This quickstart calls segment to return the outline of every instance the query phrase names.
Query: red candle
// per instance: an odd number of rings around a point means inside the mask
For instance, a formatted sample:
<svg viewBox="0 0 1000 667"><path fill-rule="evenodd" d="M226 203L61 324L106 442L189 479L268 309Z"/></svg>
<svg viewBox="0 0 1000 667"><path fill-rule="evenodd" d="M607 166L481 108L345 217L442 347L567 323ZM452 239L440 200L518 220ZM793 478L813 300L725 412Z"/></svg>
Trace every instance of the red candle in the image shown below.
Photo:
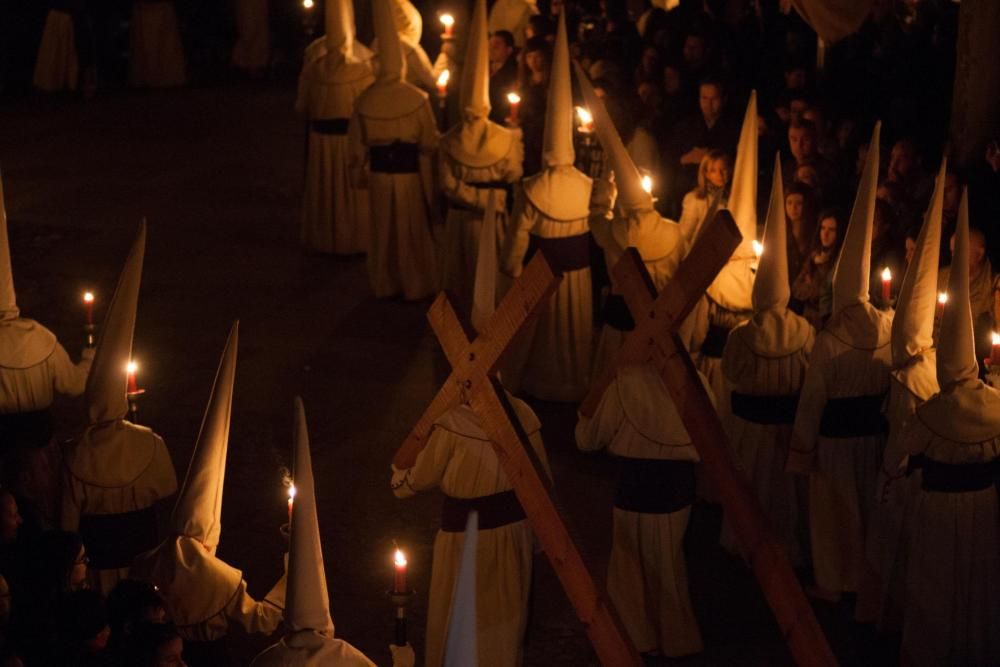
<svg viewBox="0 0 1000 667"><path fill-rule="evenodd" d="M574 108L580 121L579 130L581 133L588 134L593 131L593 117L589 110L583 107L578 106Z"/></svg>
<svg viewBox="0 0 1000 667"><path fill-rule="evenodd" d="M510 122L516 124L519 120L519 106L521 99L518 93L512 91L507 94L507 99L510 105Z"/></svg>
<svg viewBox="0 0 1000 667"><path fill-rule="evenodd" d="M126 368L127 372L127 394L131 395L139 393L136 377L137 365L134 361L129 361Z"/></svg>
<svg viewBox="0 0 1000 667"><path fill-rule="evenodd" d="M948 301L949 297L947 292L940 292L938 295L937 315L938 319L943 318L944 312L945 307Z"/></svg>
<svg viewBox="0 0 1000 667"><path fill-rule="evenodd" d="M291 484L288 489L287 493L288 497L287 501L288 517L289 526L291 526L292 521L294 500L297 490L294 484Z"/></svg>
<svg viewBox="0 0 1000 667"><path fill-rule="evenodd" d="M397 548L394 555L394 578L393 593L400 594L404 594L407 592L406 587L406 579L407 561L403 552Z"/></svg>
<svg viewBox="0 0 1000 667"><path fill-rule="evenodd" d="M1000 370L1000 333L994 331L992 332L991 353L989 360L989 365L991 368L996 367Z"/></svg>
<svg viewBox="0 0 1000 667"><path fill-rule="evenodd" d="M88 326L93 324L93 307L95 298L93 292L88 291L83 294L83 300L85 305L86 319L86 323Z"/></svg>
<svg viewBox="0 0 1000 667"><path fill-rule="evenodd" d="M453 37L453 30L455 21L453 15L445 13L440 16L440 21L444 27L444 32L443 37L447 39Z"/></svg>
<svg viewBox="0 0 1000 667"><path fill-rule="evenodd" d="M444 98L447 92L448 83L450 78L450 71L446 68L440 74L436 82L437 90L440 98Z"/></svg>
<svg viewBox="0 0 1000 667"><path fill-rule="evenodd" d="M892 275L889 267L885 267L881 272L882 286L882 299L885 304L889 303L891 296L891 285Z"/></svg>

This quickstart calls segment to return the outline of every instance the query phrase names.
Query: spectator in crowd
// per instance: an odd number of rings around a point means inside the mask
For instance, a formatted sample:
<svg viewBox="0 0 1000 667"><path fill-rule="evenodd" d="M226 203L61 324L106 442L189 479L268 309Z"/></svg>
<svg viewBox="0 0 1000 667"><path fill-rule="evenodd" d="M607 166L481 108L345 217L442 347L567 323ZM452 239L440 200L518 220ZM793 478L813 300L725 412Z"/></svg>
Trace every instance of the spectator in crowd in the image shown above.
<svg viewBox="0 0 1000 667"><path fill-rule="evenodd" d="M831 193L835 191L835 170L832 164L819 153L819 148L816 128L811 121L800 119L795 119L793 114L793 119L788 128L787 136L791 157L785 160L784 171L785 183L793 183L797 172L802 167L807 166L812 168L816 175L817 189L824 193Z"/></svg>
<svg viewBox="0 0 1000 667"><path fill-rule="evenodd" d="M183 658L184 646L183 640L172 624L154 623L145 623L138 626L128 641L124 654L124 664L135 667L184 667L185 663Z"/></svg>
<svg viewBox="0 0 1000 667"><path fill-rule="evenodd" d="M489 89L491 109L489 119L494 122L502 124L509 114L510 106L506 98L507 93L518 89L518 68L515 53L513 36L509 31L499 30L492 34L489 40L489 49L490 71Z"/></svg>
<svg viewBox="0 0 1000 667"><path fill-rule="evenodd" d="M518 88L521 96L521 104L519 112L519 119L524 145L524 176L533 175L541 169L541 157L542 149L551 53L549 46L543 39L531 39L525 44L519 78Z"/></svg>
<svg viewBox="0 0 1000 667"><path fill-rule="evenodd" d="M822 329L830 314L832 291L831 281L833 269L837 260L842 239L838 217L835 211L828 209L820 214L818 228L813 238L812 247L806 260L802 264L792 284L793 308L799 312L818 330Z"/></svg>
<svg viewBox="0 0 1000 667"><path fill-rule="evenodd" d="M697 186L684 196L679 224L686 250L692 245L697 234L705 222L719 209L726 205L732 169L731 161L727 153L721 150L712 150L703 157L699 166Z"/></svg>
<svg viewBox="0 0 1000 667"><path fill-rule="evenodd" d="M799 182L793 182L785 192L785 212L788 238L787 247L789 276L797 275L808 256L815 236L816 222L815 216L817 207L813 190L810 186Z"/></svg>

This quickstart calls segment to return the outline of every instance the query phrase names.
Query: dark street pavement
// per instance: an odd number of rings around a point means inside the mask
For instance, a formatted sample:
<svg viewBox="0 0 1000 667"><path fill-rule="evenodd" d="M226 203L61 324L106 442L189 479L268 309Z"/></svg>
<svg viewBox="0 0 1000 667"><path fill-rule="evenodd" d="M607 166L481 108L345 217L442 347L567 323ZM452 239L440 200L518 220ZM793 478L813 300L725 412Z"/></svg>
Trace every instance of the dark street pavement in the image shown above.
<svg viewBox="0 0 1000 667"><path fill-rule="evenodd" d="M289 463L292 397L303 396L309 421L326 564L337 635L357 645L381 665L388 665L393 613L385 594L391 582L391 543L394 538L409 551L412 583L419 593L412 611L411 637L420 655L432 545L441 497L435 494L403 502L394 499L388 485L391 456L442 381L447 367L424 320L425 305L373 299L362 259L340 260L302 254L297 244L304 125L292 115L294 88L289 84L238 84L147 93L115 93L92 100L34 97L4 102L0 109L0 168L3 173L17 291L22 313L48 325L76 358L82 342L82 290L92 287L98 295L97 318L102 317L140 217L150 225L134 352L146 392L140 405L140 419L165 437L180 478L184 475L225 336L233 318L242 323L219 555L244 572L253 594L263 595L281 573L284 542L279 532L286 510L279 469ZM717 548L718 509L698 506L688 536L692 592L707 648L706 654L677 665L788 664L780 635L747 569ZM559 499L569 526L601 582L609 548L613 468L606 457L579 454L572 444L573 406L539 405ZM584 665L596 663L583 632L544 558L537 559L534 613L529 632L528 665ZM844 664L864 662L865 636L849 623L846 607L817 608ZM270 640L235 633L226 640L234 664L244 664ZM81 403L65 399L58 404L60 435L67 438L81 423Z"/></svg>

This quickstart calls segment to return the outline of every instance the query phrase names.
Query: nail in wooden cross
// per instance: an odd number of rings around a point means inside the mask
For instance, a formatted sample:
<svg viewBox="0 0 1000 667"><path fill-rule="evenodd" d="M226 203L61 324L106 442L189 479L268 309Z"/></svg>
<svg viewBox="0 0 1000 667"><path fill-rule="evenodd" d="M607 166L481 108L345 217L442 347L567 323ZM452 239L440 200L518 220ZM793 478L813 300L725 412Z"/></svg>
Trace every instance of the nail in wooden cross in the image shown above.
<svg viewBox="0 0 1000 667"><path fill-rule="evenodd" d="M635 329L628 334L614 365L591 388L580 409L585 416L592 417L603 394L621 366L632 364L650 363L657 369L699 454L705 471L717 485L721 503L739 541L747 554L755 576L785 638L793 659L800 665L837 665L833 654L781 546L775 538L754 494L728 457L725 431L691 359L675 331L740 243L741 236L729 211L722 210L705 228L671 280L658 295L636 248L629 248L612 270L616 286L625 299L635 322Z"/></svg>
<svg viewBox="0 0 1000 667"><path fill-rule="evenodd" d="M450 375L397 453L393 463L399 469L412 468L436 420L449 409L467 402L478 418L496 453L524 511L603 665L639 666L643 663L607 599L600 595L550 496L545 474L502 386L495 376L495 369L503 353L520 330L540 312L561 281L561 277L554 275L541 253L537 253L504 297L489 322L477 336L459 318L445 293L439 294L428 312L428 319L452 367Z"/></svg>

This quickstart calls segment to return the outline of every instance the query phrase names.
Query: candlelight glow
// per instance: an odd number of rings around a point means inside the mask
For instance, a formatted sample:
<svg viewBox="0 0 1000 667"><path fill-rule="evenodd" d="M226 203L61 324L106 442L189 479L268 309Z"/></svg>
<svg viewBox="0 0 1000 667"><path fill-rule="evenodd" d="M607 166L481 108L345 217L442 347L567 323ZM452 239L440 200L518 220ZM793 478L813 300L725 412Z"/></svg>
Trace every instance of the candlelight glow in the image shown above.
<svg viewBox="0 0 1000 667"><path fill-rule="evenodd" d="M93 303L95 298L92 292L87 291L83 295L83 301L88 304Z"/></svg>
<svg viewBox="0 0 1000 667"><path fill-rule="evenodd" d="M948 302L949 296L947 292L940 292L938 295L938 303L943 306Z"/></svg>
<svg viewBox="0 0 1000 667"><path fill-rule="evenodd" d="M130 360L126 366L126 371L129 375L133 375L137 372L137 368L138 368L137 364L134 360Z"/></svg>
<svg viewBox="0 0 1000 667"><path fill-rule="evenodd" d="M437 80L436 84L439 90L442 90L446 88L450 79L450 72L447 68L441 72Z"/></svg>
<svg viewBox="0 0 1000 667"><path fill-rule="evenodd" d="M312 9L314 6L314 0L303 0L302 5L305 9Z"/></svg>
<svg viewBox="0 0 1000 667"><path fill-rule="evenodd" d="M521 101L521 97L515 92L509 92L506 97L508 102L512 105L518 105Z"/></svg>
<svg viewBox="0 0 1000 667"><path fill-rule="evenodd" d="M450 30L454 25L455 21L454 17L450 14L446 13L441 15L439 19L441 23L445 28Z"/></svg>
<svg viewBox="0 0 1000 667"><path fill-rule="evenodd" d="M992 332L991 336L992 338L992 345L995 346L1000 346L1000 333L996 332Z"/></svg>
<svg viewBox="0 0 1000 667"><path fill-rule="evenodd" d="M763 244L757 240L752 240L752 247L754 254L757 258L761 258L763 251Z"/></svg>
<svg viewBox="0 0 1000 667"><path fill-rule="evenodd" d="M585 108L580 106L576 106L575 110L580 121L582 125L588 126L593 123L593 117L589 110Z"/></svg>
<svg viewBox="0 0 1000 667"><path fill-rule="evenodd" d="M288 488L287 493L290 500L295 498L295 497L297 493L297 489L294 484L293 482Z"/></svg>
<svg viewBox="0 0 1000 667"><path fill-rule="evenodd" d="M641 186L644 191L649 195L652 191L653 185L653 181L650 175L643 175L641 178Z"/></svg>
<svg viewBox="0 0 1000 667"><path fill-rule="evenodd" d="M890 271L889 267L885 267L881 272L881 276L882 280L886 282L891 281L892 277L891 271Z"/></svg>
<svg viewBox="0 0 1000 667"><path fill-rule="evenodd" d="M407 564L407 560L404 554L400 549L396 549L394 555L394 562L397 567L405 567Z"/></svg>

